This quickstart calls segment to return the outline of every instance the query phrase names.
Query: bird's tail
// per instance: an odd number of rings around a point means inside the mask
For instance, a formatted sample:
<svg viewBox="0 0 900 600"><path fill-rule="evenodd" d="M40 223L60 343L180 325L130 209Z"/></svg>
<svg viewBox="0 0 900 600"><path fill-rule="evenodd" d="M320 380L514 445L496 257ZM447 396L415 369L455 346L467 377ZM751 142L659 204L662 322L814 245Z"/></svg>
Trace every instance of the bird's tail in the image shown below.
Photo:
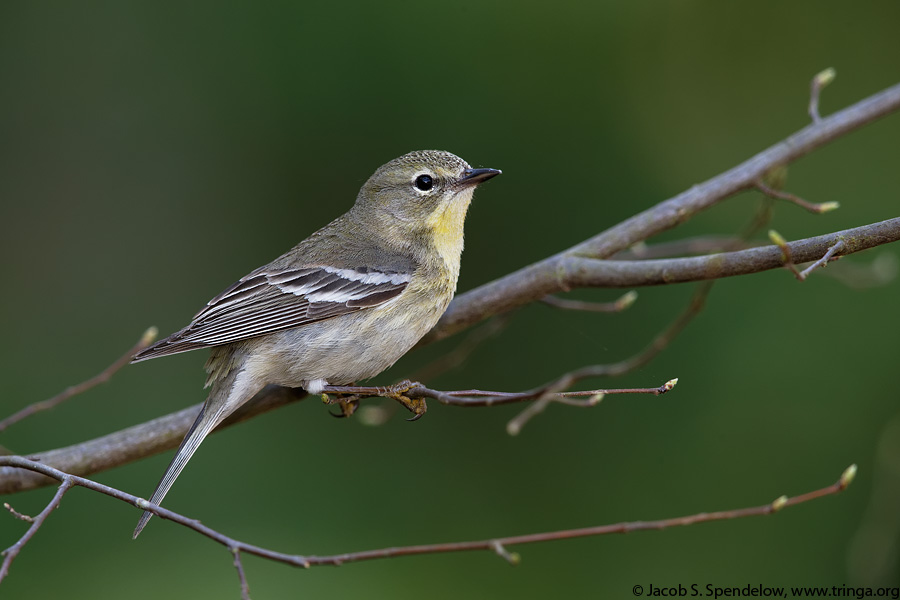
<svg viewBox="0 0 900 600"><path fill-rule="evenodd" d="M211 401L207 400L193 424L181 443L176 453L154 492L150 502L159 505L181 472L206 436L229 414L224 403L217 403L216 407L211 407ZM152 516L152 513L145 511L142 515L133 533L133 539L137 538Z"/></svg>

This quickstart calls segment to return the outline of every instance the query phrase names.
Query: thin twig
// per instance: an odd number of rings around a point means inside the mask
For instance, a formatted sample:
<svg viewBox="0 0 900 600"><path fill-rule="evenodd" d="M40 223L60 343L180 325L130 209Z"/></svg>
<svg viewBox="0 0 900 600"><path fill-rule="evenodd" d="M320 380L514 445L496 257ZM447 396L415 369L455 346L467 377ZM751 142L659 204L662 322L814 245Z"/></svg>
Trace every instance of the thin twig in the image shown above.
<svg viewBox="0 0 900 600"><path fill-rule="evenodd" d="M510 553L500 542L495 540L491 545L491 549L499 556L508 562L510 565L515 566L521 562L521 556L517 553Z"/></svg>
<svg viewBox="0 0 900 600"><path fill-rule="evenodd" d="M503 392L472 389L446 392L432 389L420 385L410 389L408 393L411 397L435 399L445 405L465 407L487 407L518 403L545 398L572 406L594 406L598 401L590 400L596 396L623 394L639 394L660 395L672 390L677 382L677 379L670 380L661 386L649 388L634 388L600 389L572 391L559 391L566 386L593 375L586 374L584 368L566 374L542 386L523 392ZM588 400L575 400L586 396Z"/></svg>
<svg viewBox="0 0 900 600"><path fill-rule="evenodd" d="M754 182L754 186L761 192L766 195L771 197L788 201L801 207L812 213L820 214L838 209L841 206L839 202L833 201L818 203L812 203L805 200L796 195L773 188L767 185L760 179Z"/></svg>
<svg viewBox="0 0 900 600"><path fill-rule="evenodd" d="M35 534L44 522L51 512L58 508L63 495L76 483L64 478L57 478L62 482L53 497L44 509L36 516L31 519L31 525L22 537L15 543L0 554L4 557L0 570L0 583L7 576L10 567L13 561L28 542ZM0 457L1 458L17 458L15 457Z"/></svg>
<svg viewBox="0 0 900 600"><path fill-rule="evenodd" d="M52 398L31 404L6 418L0 421L0 433L12 425L36 413L54 408L72 397L108 381L118 371L129 363L134 354L147 347L154 341L158 333L157 327L151 327L146 330L138 342L123 355L101 372L93 377L79 384L71 386Z"/></svg>
<svg viewBox="0 0 900 600"><path fill-rule="evenodd" d="M834 256L836 252L838 252L843 249L844 245L843 239L839 241L831 247L829 249L823 257L799 273L798 278L802 281L806 279L813 270L825 267L832 259L836 260L840 256Z"/></svg>
<svg viewBox="0 0 900 600"><path fill-rule="evenodd" d="M551 295L546 296L540 300L543 303L556 308L567 310L592 312L613 313L621 312L633 305L638 296L637 292L633 290L628 292L615 301L605 303L581 301L568 299L564 299Z"/></svg>
<svg viewBox="0 0 900 600"><path fill-rule="evenodd" d="M30 523L32 523L34 519L33 517L20 513L13 508L9 503L4 503L3 507L11 513L15 517L20 520Z"/></svg>
<svg viewBox="0 0 900 600"><path fill-rule="evenodd" d="M808 113L814 124L820 123L822 120L819 113L819 100L822 89L832 82L836 76L836 72L833 68L829 68L822 71L812 78L810 85L810 97L808 109Z"/></svg>
<svg viewBox="0 0 900 600"><path fill-rule="evenodd" d="M513 403L531 399L553 387L557 386L559 381L572 382L584 377L581 369L566 374L546 385L527 392L510 392L488 391L475 389L441 392L422 387L421 392L422 397L439 399L443 397L448 405L471 407L479 407L492 406ZM646 394L659 395L670 391L678 381L674 379L667 382L661 386L649 388L615 388L590 390L553 392L553 396L558 398L560 402L565 402L565 398L577 398L597 395L632 394ZM571 401L571 405L582 405L583 401ZM410 391L415 394L419 388Z"/></svg>
<svg viewBox="0 0 900 600"><path fill-rule="evenodd" d="M278 552L236 540L204 525L199 521L184 516L117 489L90 480L65 473L41 463L17 456L2 456L0 465L35 471L63 482L54 498L36 519L51 512L58 504L65 491L73 486L80 486L113 497L193 530L224 546L235 557L240 553L246 553L289 565L306 568L327 565L339 565L351 562L404 556L480 550L487 550L502 556L506 553L516 562L516 555L507 553L506 546L648 530L659 530L671 527L771 514L789 507L841 492L849 486L856 474L856 464L847 467L837 482L829 486L789 498L783 495L770 503L755 507L705 513L652 521L639 521L472 541L396 547L331 555L316 556L294 555ZM29 531L32 535L41 524L36 523ZM23 536L18 549L27 541ZM241 565L238 573L244 573ZM4 567L9 567L5 560Z"/></svg>
<svg viewBox="0 0 900 600"><path fill-rule="evenodd" d="M250 595L249 586L243 566L240 554L240 549L236 547L232 548L231 549L233 556L233 563L237 571L239 579L242 600L250 600Z"/></svg>

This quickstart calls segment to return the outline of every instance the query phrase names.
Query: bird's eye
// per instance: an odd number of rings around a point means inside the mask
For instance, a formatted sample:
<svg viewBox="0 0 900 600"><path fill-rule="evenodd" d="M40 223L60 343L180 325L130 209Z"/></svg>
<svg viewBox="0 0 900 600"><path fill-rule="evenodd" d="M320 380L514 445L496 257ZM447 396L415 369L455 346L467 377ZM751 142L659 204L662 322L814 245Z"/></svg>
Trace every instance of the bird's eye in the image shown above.
<svg viewBox="0 0 900 600"><path fill-rule="evenodd" d="M421 174L414 180L414 184L417 189L421 191L426 192L432 189L434 184L432 177L426 174Z"/></svg>

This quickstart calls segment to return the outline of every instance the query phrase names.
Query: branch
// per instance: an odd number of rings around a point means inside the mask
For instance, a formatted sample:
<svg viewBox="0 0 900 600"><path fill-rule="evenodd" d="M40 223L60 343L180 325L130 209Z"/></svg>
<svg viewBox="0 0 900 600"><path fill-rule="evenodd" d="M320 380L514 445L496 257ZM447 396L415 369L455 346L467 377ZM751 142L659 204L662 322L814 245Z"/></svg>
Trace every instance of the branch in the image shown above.
<svg viewBox="0 0 900 600"><path fill-rule="evenodd" d="M582 368L565 374L542 386L523 392L507 392L472 389L466 390L442 391L429 388L418 382L405 381L392 386L325 386L322 394L352 395L354 400L366 398L383 397L393 398L396 394L402 394L411 399L434 399L446 405L466 407L486 407L517 403L544 398L575 406L594 405L597 401L589 402L568 400L572 398L589 397L617 394L645 394L660 395L672 390L677 383L677 379L671 380L660 386L652 388L632 388L600 389L577 391L562 391L574 383L583 379L596 376L601 371L605 374L617 365L601 365ZM326 403L335 404L342 400L328 398Z"/></svg>
<svg viewBox="0 0 900 600"><path fill-rule="evenodd" d="M836 76L836 72L832 67L819 72L811 81L810 88L810 99L808 109L808 113L813 122L817 123L821 121L821 117L819 113L819 99L822 89L832 82Z"/></svg>
<svg viewBox="0 0 900 600"><path fill-rule="evenodd" d="M900 109L900 83L827 117L811 124L732 169L655 206L569 249L461 295L454 300L437 325L421 343L427 343L445 338L490 316L501 313L566 289L557 274L566 272L565 259L578 256L602 259L686 221L698 213L739 192L752 188L770 169L792 163L803 156L856 129ZM820 259L821 255L809 259Z"/></svg>
<svg viewBox="0 0 900 600"><path fill-rule="evenodd" d="M57 493L21 539L3 553L6 558L0 571L0 582L7 573L11 560L33 536L46 516L57 507L62 496L70 487L79 486L113 497L193 530L226 547L232 555L233 563L238 572L243 597L248 597L249 589L240 556L243 552L285 564L306 568L404 556L478 550L490 550L513 564L519 561L517 556L506 551L506 546L648 530L657 530L700 523L774 514L785 508L841 492L849 486L856 474L856 465L852 465L845 470L838 481L829 486L793 497L782 496L770 503L755 507L697 514L653 521L639 521L505 537L486 540L397 547L332 555L312 556L286 554L239 541L204 525L199 521L150 503L143 499L91 480L65 473L46 465L17 456L0 457L0 465L37 472L62 482Z"/></svg>
<svg viewBox="0 0 900 600"><path fill-rule="evenodd" d="M837 202L812 203L805 200L796 195L773 188L767 185L761 180L755 181L755 187L764 194L772 198L781 199L795 204L814 214L820 214L838 209L841 205Z"/></svg>
<svg viewBox="0 0 900 600"><path fill-rule="evenodd" d="M554 279L570 289L580 287L634 287L711 280L755 273L783 267L788 264L782 247L771 245L706 256L655 260L629 261L601 260L576 256L565 256L558 260L557 267L561 271L554 274ZM850 254L900 240L900 217L869 225L787 243L793 263L801 263L819 260L840 242L844 243L831 258ZM509 298L516 301L522 298Z"/></svg>

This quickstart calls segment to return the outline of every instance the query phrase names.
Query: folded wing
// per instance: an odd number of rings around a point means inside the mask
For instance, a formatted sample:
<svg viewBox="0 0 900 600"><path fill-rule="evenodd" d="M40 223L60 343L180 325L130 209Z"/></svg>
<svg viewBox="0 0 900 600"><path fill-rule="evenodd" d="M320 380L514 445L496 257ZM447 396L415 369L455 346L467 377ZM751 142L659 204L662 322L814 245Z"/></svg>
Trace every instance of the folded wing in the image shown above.
<svg viewBox="0 0 900 600"><path fill-rule="evenodd" d="M400 295L409 283L412 274L369 269L364 267L349 269L326 266L313 266L301 268L273 271L255 271L240 280L211 300L194 318L188 326L142 351L133 358L135 362L196 349L222 345L382 305Z"/></svg>

